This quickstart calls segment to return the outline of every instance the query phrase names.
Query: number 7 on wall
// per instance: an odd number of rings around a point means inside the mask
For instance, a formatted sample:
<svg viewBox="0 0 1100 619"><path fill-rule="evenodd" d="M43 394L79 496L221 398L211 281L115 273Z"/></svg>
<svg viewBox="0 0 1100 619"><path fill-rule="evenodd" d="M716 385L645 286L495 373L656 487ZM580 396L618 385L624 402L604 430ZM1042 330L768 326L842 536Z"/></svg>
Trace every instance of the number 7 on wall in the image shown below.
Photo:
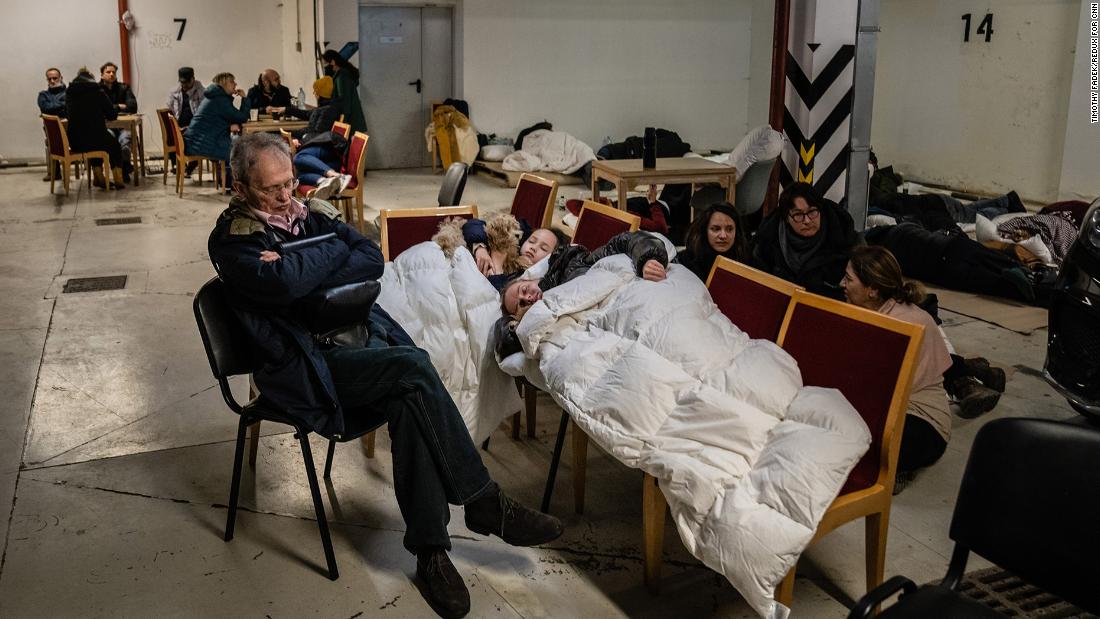
<svg viewBox="0 0 1100 619"><path fill-rule="evenodd" d="M990 42L993 31L992 23L993 18L991 13L987 13L979 24L975 33L979 35L985 34L985 42ZM965 23L964 30L964 42L970 42L970 34L972 13L963 14L961 18Z"/></svg>

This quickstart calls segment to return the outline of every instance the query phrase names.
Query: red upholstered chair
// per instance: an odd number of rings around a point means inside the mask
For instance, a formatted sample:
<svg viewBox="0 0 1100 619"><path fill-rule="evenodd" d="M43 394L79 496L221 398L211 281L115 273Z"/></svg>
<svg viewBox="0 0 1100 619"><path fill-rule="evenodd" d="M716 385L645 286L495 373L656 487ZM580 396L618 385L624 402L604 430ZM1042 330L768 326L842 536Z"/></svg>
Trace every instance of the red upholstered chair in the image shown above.
<svg viewBox="0 0 1100 619"><path fill-rule="evenodd" d="M892 495L905 413L924 328L849 304L801 291L794 298L794 305L781 330L779 343L799 364L805 385L837 388L861 415L869 428L872 439L871 446L850 474L840 493L825 514L814 536L814 542L844 523L866 516L866 572L868 591L882 583ZM793 596L794 572L793 568L777 590L777 600L789 607Z"/></svg>
<svg viewBox="0 0 1100 619"><path fill-rule="evenodd" d="M352 179L343 192L334 195L333 199L344 200L354 199L355 215L355 222L361 232L363 231L364 219L364 200L363 193L365 182L365 169L367 145L369 137L366 133L356 132L352 135L348 149L346 164L343 173L351 175ZM348 222L352 221L349 211Z"/></svg>
<svg viewBox="0 0 1100 619"><path fill-rule="evenodd" d="M794 294L803 288L792 283L719 255L707 280L707 287L715 304L737 327L754 339L765 339L776 342L785 317L791 307Z"/></svg>
<svg viewBox="0 0 1100 619"><path fill-rule="evenodd" d="M380 218L382 253L386 261L391 261L407 249L419 243L429 240L438 230L439 225L444 219L452 217L465 218L478 218L477 206L462 206L404 209L382 209Z"/></svg>
<svg viewBox="0 0 1100 619"><path fill-rule="evenodd" d="M71 165L75 163L84 163L88 170L89 192L92 186L92 176L89 159L99 159L104 171L105 178L110 178L110 166L107 151L74 152L70 149L66 130L58 116L52 115L42 115L44 131L46 135L49 154L47 164L50 181L50 193L54 193L55 181L55 170L59 168L62 172L62 181L66 196L70 189L70 177ZM110 189L109 181L106 186Z"/></svg>
<svg viewBox="0 0 1100 619"><path fill-rule="evenodd" d="M796 291L781 328L778 342L798 363L805 385L836 388L846 397L868 425L872 438L871 447L850 474L839 495L828 509L817 529L813 542L841 525L857 518L866 517L866 570L869 590L882 583L891 502L902 428L913 375L924 330L922 326L905 322L868 310L803 291ZM644 571L647 588L655 592L658 587L666 503L654 477L645 474L643 489L643 524ZM795 574L793 568L776 590L776 599L790 608Z"/></svg>
<svg viewBox="0 0 1100 619"><path fill-rule="evenodd" d="M163 169L163 175L162 184L166 185L170 158L170 154L177 153L175 134L168 119L172 114L168 108L160 108L156 110L162 137Z"/></svg>
<svg viewBox="0 0 1100 619"><path fill-rule="evenodd" d="M340 135L346 139L349 139L351 135L351 129L350 124L345 123L340 121L336 121L333 125L331 131Z"/></svg>
<svg viewBox="0 0 1100 619"><path fill-rule="evenodd" d="M532 174L523 173L517 184L510 212L518 220L525 219L532 229L549 227L553 217L553 207L559 185L556 181L548 180Z"/></svg>
<svg viewBox="0 0 1100 619"><path fill-rule="evenodd" d="M572 244L581 245L591 251L603 246L614 236L623 232L639 230L641 218L622 210L591 201L586 199L582 207L572 240Z"/></svg>

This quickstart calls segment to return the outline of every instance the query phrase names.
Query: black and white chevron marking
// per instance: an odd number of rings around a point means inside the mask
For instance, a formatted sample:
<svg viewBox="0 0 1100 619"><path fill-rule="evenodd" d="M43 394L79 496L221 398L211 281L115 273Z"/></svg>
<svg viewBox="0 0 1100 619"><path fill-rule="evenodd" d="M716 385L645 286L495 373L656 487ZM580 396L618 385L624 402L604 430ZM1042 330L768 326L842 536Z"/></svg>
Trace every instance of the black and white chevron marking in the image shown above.
<svg viewBox="0 0 1100 619"><path fill-rule="evenodd" d="M783 156L784 164L780 170L780 180L784 186L795 181L806 181L814 185L823 196L836 200L843 196L845 175L849 151L849 126L854 92L852 82L855 45L841 45L812 81L795 55L787 52L787 88L784 130L790 141L790 146Z"/></svg>

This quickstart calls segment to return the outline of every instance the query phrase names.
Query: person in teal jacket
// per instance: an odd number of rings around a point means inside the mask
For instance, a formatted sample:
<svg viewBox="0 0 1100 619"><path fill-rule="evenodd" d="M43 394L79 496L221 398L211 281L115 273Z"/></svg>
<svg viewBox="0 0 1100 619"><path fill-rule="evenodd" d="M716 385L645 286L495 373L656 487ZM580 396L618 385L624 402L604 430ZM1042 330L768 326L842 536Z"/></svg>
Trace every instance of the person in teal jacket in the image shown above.
<svg viewBox="0 0 1100 619"><path fill-rule="evenodd" d="M353 132L361 132L366 133L367 129L362 107L358 93L359 75L358 69L334 50L329 49L323 53L322 58L327 70L331 70L334 83L332 102L344 117L344 122L350 125Z"/></svg>
<svg viewBox="0 0 1100 619"><path fill-rule="evenodd" d="M242 90L238 89L233 75L229 73L218 73L213 79L211 84L204 90L204 99L195 113L184 136L185 150L188 155L200 155L228 163L232 141L231 132L236 133L240 131L240 124L248 120L250 109L249 103ZM235 108L233 100L234 95L242 96L240 109ZM231 179L226 180L227 187Z"/></svg>

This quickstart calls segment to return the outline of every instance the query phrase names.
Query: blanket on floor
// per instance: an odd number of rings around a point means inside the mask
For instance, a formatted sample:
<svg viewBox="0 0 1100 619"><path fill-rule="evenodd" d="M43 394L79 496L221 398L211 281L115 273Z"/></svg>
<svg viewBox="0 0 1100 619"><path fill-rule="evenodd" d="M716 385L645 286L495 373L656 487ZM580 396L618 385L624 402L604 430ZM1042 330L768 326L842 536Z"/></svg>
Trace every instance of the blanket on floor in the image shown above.
<svg viewBox="0 0 1100 619"><path fill-rule="evenodd" d="M500 370L489 342L491 327L501 315L499 294L479 271L473 258L464 247L456 249L452 258L447 258L438 244L428 241L402 252L393 262L386 264L377 303L402 325L419 347L427 351L445 386L458 407L475 442L480 443L508 416L520 410L522 405L513 379Z"/></svg>
<svg viewBox="0 0 1100 619"><path fill-rule="evenodd" d="M837 390L803 386L796 361L771 341L749 339L716 308L702 283L683 266L670 265L667 280L657 283L637 279L627 256L612 256L598 262L586 275L550 290L530 308L516 329L526 355L537 359L550 395L599 446L628 466L641 469L656 477L669 503L678 530L688 550L708 566L725 575L762 617L785 617L789 611L774 600L774 591L814 535L817 525L871 440L866 426L856 411Z"/></svg>

